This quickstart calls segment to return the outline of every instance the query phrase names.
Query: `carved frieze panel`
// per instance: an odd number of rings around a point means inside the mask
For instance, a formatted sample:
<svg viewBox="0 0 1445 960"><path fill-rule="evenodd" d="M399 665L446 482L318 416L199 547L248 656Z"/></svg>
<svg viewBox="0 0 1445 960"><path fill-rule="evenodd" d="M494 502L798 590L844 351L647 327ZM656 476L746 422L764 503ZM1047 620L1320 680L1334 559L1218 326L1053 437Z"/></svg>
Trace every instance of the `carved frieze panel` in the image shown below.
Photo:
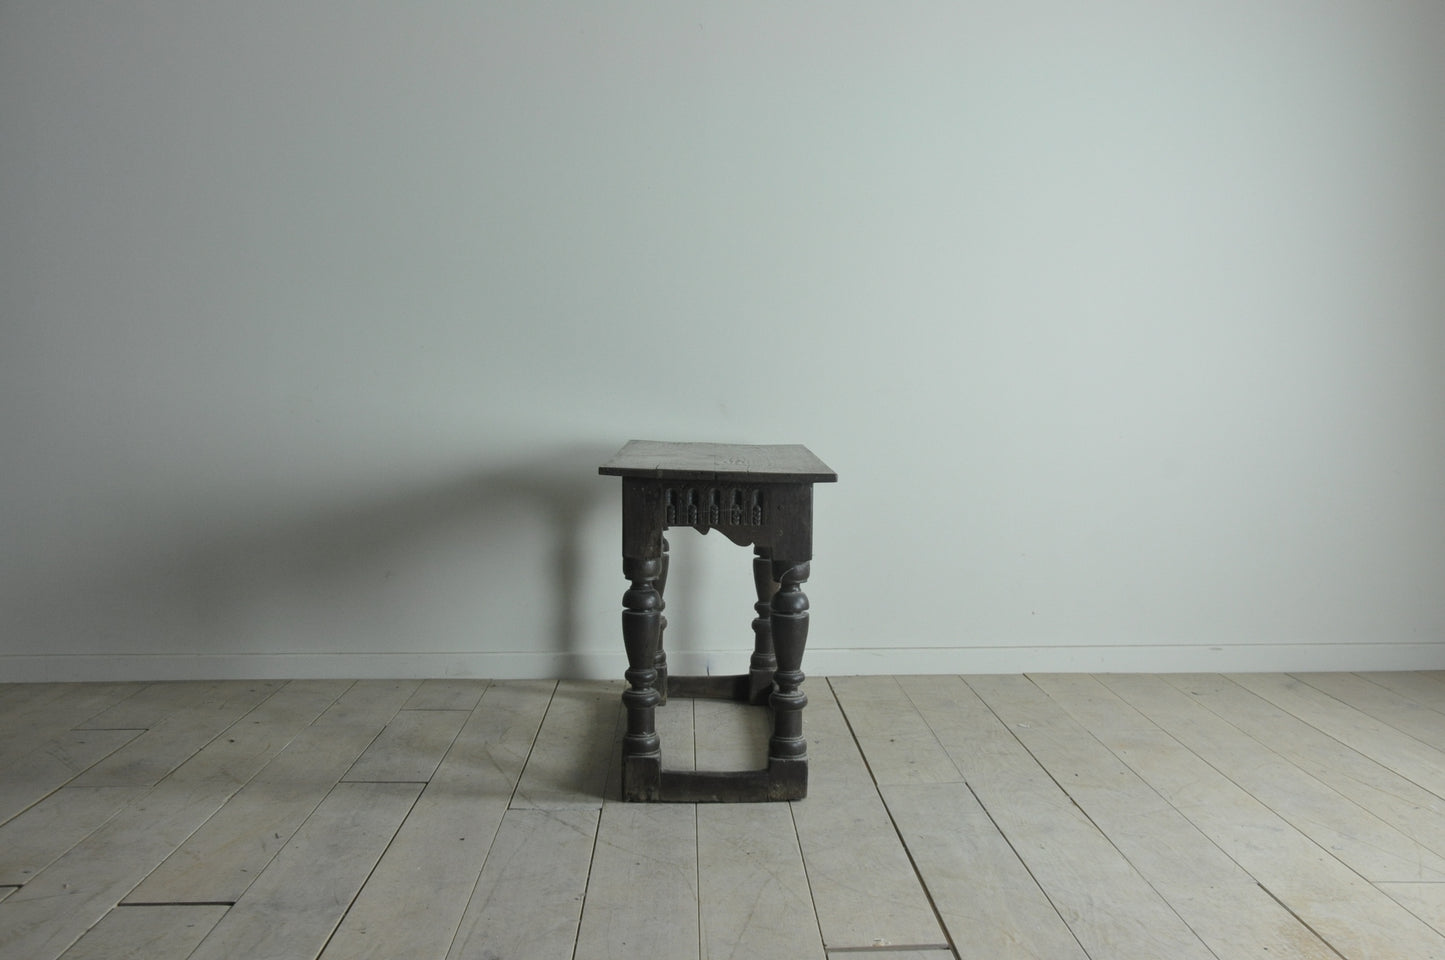
<svg viewBox="0 0 1445 960"><path fill-rule="evenodd" d="M767 518L764 491L757 487L709 485L679 485L663 488L664 517L666 526L725 527L757 527L765 525Z"/></svg>

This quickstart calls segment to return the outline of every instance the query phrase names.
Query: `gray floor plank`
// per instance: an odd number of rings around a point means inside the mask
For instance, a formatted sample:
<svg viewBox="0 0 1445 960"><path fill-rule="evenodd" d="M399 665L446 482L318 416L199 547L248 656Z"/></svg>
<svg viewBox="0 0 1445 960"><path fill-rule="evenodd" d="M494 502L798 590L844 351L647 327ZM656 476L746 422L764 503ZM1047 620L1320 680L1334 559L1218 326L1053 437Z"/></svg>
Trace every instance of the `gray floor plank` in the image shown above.
<svg viewBox="0 0 1445 960"><path fill-rule="evenodd" d="M689 804L634 804L609 802L603 807L573 960L634 960L639 957L697 958L699 954L698 900L698 845L696 805Z"/></svg>
<svg viewBox="0 0 1445 960"><path fill-rule="evenodd" d="M1383 883L1377 885L1379 889L1439 933L1445 936L1445 883Z"/></svg>
<svg viewBox="0 0 1445 960"><path fill-rule="evenodd" d="M943 920L955 937L959 960L1015 960L1022 957L1043 960L1087 960L1085 952L1046 895L964 783L890 785L883 788L884 796Z"/></svg>
<svg viewBox="0 0 1445 960"><path fill-rule="evenodd" d="M963 777L930 727L919 720L917 711L894 677L832 677L830 683L877 784L959 782Z"/></svg>
<svg viewBox="0 0 1445 960"><path fill-rule="evenodd" d="M454 742L322 955L329 960L396 960L444 960L505 813L555 686L553 682L504 682L490 686Z"/></svg>
<svg viewBox="0 0 1445 960"><path fill-rule="evenodd" d="M132 685L131 691L108 708L95 713L83 720L72 717L72 725L78 729L146 729L161 724L178 712L195 708L222 689L225 681L166 681Z"/></svg>
<svg viewBox="0 0 1445 960"><path fill-rule="evenodd" d="M661 760L664 770L697 770L695 731L695 701L690 699L673 699L667 705L657 708L655 716L655 726L661 742Z"/></svg>
<svg viewBox="0 0 1445 960"><path fill-rule="evenodd" d="M325 947L325 960L642 956L1012 957L1230 960L1268 956L1334 960L1308 926L1349 960L1374 956L1445 960L1445 878L1445 824L1445 784L1434 733L1445 714L1445 671L1415 673L1262 675L809 678L804 723L812 764L808 799L785 805L645 805L617 803L621 682L279 681L247 706L250 682L0 685L0 803L21 774L20 813L0 825L0 960L186 955L203 934L200 956L312 956ZM657 712L669 768L758 766L767 711L679 700ZM76 787L90 769L134 787ZM363 776L418 778L405 785L343 781L349 770ZM199 747L192 720L213 734Z"/></svg>
<svg viewBox="0 0 1445 960"><path fill-rule="evenodd" d="M72 729L83 728L91 717L113 708L143 690L146 684L95 683L43 685L51 687L42 698L24 698L0 720L0 777L6 776L10 765ZM132 730L139 731L145 724L132 725Z"/></svg>
<svg viewBox="0 0 1445 960"><path fill-rule="evenodd" d="M373 742L418 685L415 681L363 681L353 685L314 722L301 731L212 817L180 846L129 895L127 903L235 902L322 800L367 746Z"/></svg>
<svg viewBox="0 0 1445 960"><path fill-rule="evenodd" d="M1158 958L1209 958L1211 953L1146 880L1025 749L990 708L1009 694L986 677L969 678L968 683L952 688L928 678L915 681L905 677L903 686L920 713L920 721L932 726L981 803L1085 950L1090 954L1124 960Z"/></svg>
<svg viewBox="0 0 1445 960"><path fill-rule="evenodd" d="M168 775L172 781L208 780L224 781L239 786L247 782L307 727L314 722L352 686L350 681L328 680L300 680L290 682L227 727Z"/></svg>
<svg viewBox="0 0 1445 960"><path fill-rule="evenodd" d="M25 713L38 708L60 696L68 685L62 682L48 682L26 683L5 682L0 684L0 724L8 726Z"/></svg>
<svg viewBox="0 0 1445 960"><path fill-rule="evenodd" d="M1445 746L1445 687L1434 696L1416 699L1374 681L1367 675L1340 673L1296 673L1295 678L1388 725L1437 749Z"/></svg>
<svg viewBox="0 0 1445 960"><path fill-rule="evenodd" d="M146 787L70 787L55 792L39 804L0 827L0 884L24 884L148 791Z"/></svg>
<svg viewBox="0 0 1445 960"><path fill-rule="evenodd" d="M1349 957L1408 956L1414 960L1445 959L1445 940L1294 828L1272 810L1189 751L1181 750L1180 743L1144 715L1115 709L1103 721L1086 720L1090 730L1214 842L1336 950ZM1111 689L1126 678L1104 677L1102 682Z"/></svg>
<svg viewBox="0 0 1445 960"><path fill-rule="evenodd" d="M186 960L226 913L227 907L216 905L122 907L111 911L62 956L61 960Z"/></svg>
<svg viewBox="0 0 1445 960"><path fill-rule="evenodd" d="M75 786L108 786L153 785L184 763L243 716L281 689L284 683L267 681L247 682L233 681L216 684L213 689L196 701L163 716L138 736L72 781Z"/></svg>
<svg viewBox="0 0 1445 960"><path fill-rule="evenodd" d="M181 784L162 784L144 793L0 904L0 960L54 960L112 908L138 882L224 804L230 793L229 786L205 782Z"/></svg>
<svg viewBox="0 0 1445 960"><path fill-rule="evenodd" d="M761 804L703 804L696 807L696 867L702 954L706 960L746 957L756 960L824 960L824 950L789 804L765 803ZM647 956L679 956L680 952L643 951Z"/></svg>
<svg viewBox="0 0 1445 960"><path fill-rule="evenodd" d="M224 917L191 956L193 960L232 960L236 958L317 957L418 797L420 787L414 783L339 783Z"/></svg>
<svg viewBox="0 0 1445 960"><path fill-rule="evenodd" d="M74 730L59 733L29 753L8 765L0 779L0 823L4 823L73 780L90 767L106 758L138 736L141 730Z"/></svg>
<svg viewBox="0 0 1445 960"><path fill-rule="evenodd" d="M1445 855L1445 800L1228 679L1218 675L1165 675L1160 678L1285 758L1375 816L1388 823L1438 855Z"/></svg>
<svg viewBox="0 0 1445 960"><path fill-rule="evenodd" d="M601 807L609 773L619 762L613 750L621 718L621 683L608 681L564 681L558 684L512 804L513 808L550 809L572 806Z"/></svg>
<svg viewBox="0 0 1445 960"><path fill-rule="evenodd" d="M1333 960L1333 951L1255 883L1249 875L1066 711L1070 702L1089 697L1096 705L1107 692L1090 677L997 678L992 685L1008 695L990 704L1036 758L1220 960L1240 960L1261 955Z"/></svg>
<svg viewBox="0 0 1445 960"><path fill-rule="evenodd" d="M771 712L767 708L731 701L701 699L694 701L695 721L695 746L697 770L760 770L767 766L768 743L772 730Z"/></svg>
<svg viewBox="0 0 1445 960"><path fill-rule="evenodd" d="M432 679L424 681L413 696L405 703L404 709L415 710L471 710L476 707L488 685L488 681L471 679L459 680Z"/></svg>
<svg viewBox="0 0 1445 960"><path fill-rule="evenodd" d="M955 960L955 954L948 950L930 950L917 951L913 950L895 951L890 950L874 951L837 951L828 953L828 960Z"/></svg>
<svg viewBox="0 0 1445 960"><path fill-rule="evenodd" d="M867 767L826 680L811 681L804 723L810 760L808 798L793 805L793 814L825 947L829 949L898 946L947 945L947 940Z"/></svg>
<svg viewBox="0 0 1445 960"><path fill-rule="evenodd" d="M1373 671L1361 675L1366 679L1396 693L1437 711L1445 711L1445 682L1440 677L1424 672L1396 671Z"/></svg>
<svg viewBox="0 0 1445 960"><path fill-rule="evenodd" d="M1445 750L1427 743L1332 697L1305 682L1280 674L1232 674L1230 679L1352 748L1439 796L1445 799Z"/></svg>
<svg viewBox="0 0 1445 960"><path fill-rule="evenodd" d="M469 715L465 710L421 710L403 709L397 713L343 777L343 781L362 782L406 782L425 783L433 774Z"/></svg>
<svg viewBox="0 0 1445 960"><path fill-rule="evenodd" d="M1147 676L1110 678L1109 688L1144 713L1193 752L1337 858L1371 881L1445 881L1445 857L1439 856L1402 831L1373 814L1217 715L1202 707L1160 678Z"/></svg>
<svg viewBox="0 0 1445 960"><path fill-rule="evenodd" d="M580 917L597 835L600 808L565 806L547 809L511 809L505 815L446 960L550 960L572 957L577 941Z"/></svg>

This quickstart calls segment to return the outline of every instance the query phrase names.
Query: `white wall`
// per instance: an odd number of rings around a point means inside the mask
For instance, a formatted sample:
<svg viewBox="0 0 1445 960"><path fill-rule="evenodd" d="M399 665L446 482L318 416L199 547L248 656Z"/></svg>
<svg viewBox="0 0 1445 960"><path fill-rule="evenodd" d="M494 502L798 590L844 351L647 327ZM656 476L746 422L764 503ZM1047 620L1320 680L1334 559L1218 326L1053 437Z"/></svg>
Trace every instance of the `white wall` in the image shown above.
<svg viewBox="0 0 1445 960"><path fill-rule="evenodd" d="M809 672L1445 668L1445 7L1433 0L1227 0L1223 2L458 2L38 0L0 8L0 679L292 675L621 675L618 484L594 468L627 438L807 443L842 479L818 490ZM740 670L752 615L745 550L680 532L669 599L675 662L687 669Z"/></svg>

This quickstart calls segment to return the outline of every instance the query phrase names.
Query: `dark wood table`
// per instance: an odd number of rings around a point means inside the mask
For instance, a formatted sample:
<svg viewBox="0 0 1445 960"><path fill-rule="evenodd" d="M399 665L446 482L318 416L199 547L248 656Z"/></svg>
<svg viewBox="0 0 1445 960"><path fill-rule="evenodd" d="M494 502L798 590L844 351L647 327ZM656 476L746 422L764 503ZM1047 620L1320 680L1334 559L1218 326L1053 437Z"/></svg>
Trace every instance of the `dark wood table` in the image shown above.
<svg viewBox="0 0 1445 960"><path fill-rule="evenodd" d="M622 794L628 801L737 802L802 799L807 793L807 752L802 730L802 661L808 630L808 600L801 587L808 579L812 548L813 483L837 481L836 473L803 446L657 442L633 440L599 468L599 474L622 477L623 569L631 585L623 596L623 637L629 663L623 697L628 724L622 747ZM757 597L753 622L754 646L749 673L732 676L670 677L663 645L665 589L670 558L664 531L673 526L718 531L736 544L754 547L753 571ZM654 710L671 696L735 699L771 709L773 724L766 769L724 772L663 770Z"/></svg>

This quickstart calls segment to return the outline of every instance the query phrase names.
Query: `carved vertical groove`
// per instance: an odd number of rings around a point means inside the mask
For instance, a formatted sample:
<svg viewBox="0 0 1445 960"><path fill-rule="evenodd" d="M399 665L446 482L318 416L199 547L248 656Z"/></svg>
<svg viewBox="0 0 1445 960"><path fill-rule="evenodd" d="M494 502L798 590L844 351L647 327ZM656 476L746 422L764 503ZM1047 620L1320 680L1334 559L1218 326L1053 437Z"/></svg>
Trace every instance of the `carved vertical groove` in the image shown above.
<svg viewBox="0 0 1445 960"><path fill-rule="evenodd" d="M802 588L810 573L809 563L775 559L771 566L772 579L779 585L770 602L770 624L777 664L773 691L769 700L774 716L774 733L770 743L770 759L801 759L806 757L806 742L802 733L802 711L807 702L806 696L799 688L805 678L801 668L808 630L808 599Z"/></svg>

